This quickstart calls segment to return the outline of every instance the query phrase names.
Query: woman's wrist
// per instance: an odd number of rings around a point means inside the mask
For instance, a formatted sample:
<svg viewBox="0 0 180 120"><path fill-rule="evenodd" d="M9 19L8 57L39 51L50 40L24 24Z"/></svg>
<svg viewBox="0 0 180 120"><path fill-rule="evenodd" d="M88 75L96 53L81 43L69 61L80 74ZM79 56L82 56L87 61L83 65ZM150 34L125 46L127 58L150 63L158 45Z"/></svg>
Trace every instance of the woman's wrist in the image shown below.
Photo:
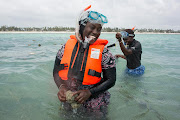
<svg viewBox="0 0 180 120"><path fill-rule="evenodd" d="M91 94L91 95L95 93L96 92L92 89L89 89L89 90Z"/></svg>
<svg viewBox="0 0 180 120"><path fill-rule="evenodd" d="M122 42L122 41L123 40L119 41L119 44L123 43Z"/></svg>
<svg viewBox="0 0 180 120"><path fill-rule="evenodd" d="M122 41L122 38L121 37L118 39L119 43L123 42Z"/></svg>

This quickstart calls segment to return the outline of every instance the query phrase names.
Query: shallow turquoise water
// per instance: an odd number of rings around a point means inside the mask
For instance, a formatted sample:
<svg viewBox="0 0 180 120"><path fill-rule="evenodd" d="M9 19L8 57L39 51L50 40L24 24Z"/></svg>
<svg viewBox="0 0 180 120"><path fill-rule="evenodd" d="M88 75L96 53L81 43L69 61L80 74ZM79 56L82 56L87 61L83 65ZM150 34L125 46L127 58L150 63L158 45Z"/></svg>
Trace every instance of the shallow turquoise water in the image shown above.
<svg viewBox="0 0 180 120"><path fill-rule="evenodd" d="M69 37L70 33L49 33L19 34L20 33L13 34L9 33L7 34L0 34L0 120L31 120L35 119L40 120L59 120L63 118L60 108L60 103L56 95L58 90L53 80L52 71L56 54L61 45L64 44ZM179 96L180 88L180 47L179 43L180 39L180 35L164 34L137 34L135 38L141 42L143 48L142 63L146 68L144 76L138 77L132 77L125 74L124 71L126 67L126 61L122 59L117 59L117 81L115 86L109 90L112 94L108 112L109 110L108 117L111 120L120 120L118 119L127 120L131 119L138 120L140 119L145 120L176 120L180 119L180 94ZM100 38L108 39L110 44L115 42L115 34L111 33L103 33ZM115 47L110 49L113 54L121 53L118 45ZM38 44L42 44L39 48Z"/></svg>

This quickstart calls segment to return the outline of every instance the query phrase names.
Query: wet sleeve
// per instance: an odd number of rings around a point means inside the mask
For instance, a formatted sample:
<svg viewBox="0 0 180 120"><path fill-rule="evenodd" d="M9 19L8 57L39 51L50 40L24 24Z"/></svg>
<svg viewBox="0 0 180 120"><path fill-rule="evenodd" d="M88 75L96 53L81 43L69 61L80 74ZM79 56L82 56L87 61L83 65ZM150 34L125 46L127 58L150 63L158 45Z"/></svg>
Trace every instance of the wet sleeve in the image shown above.
<svg viewBox="0 0 180 120"><path fill-rule="evenodd" d="M103 92L107 90L115 85L116 77L116 66L114 57L107 48L105 48L102 54L102 66L103 78L101 82L95 87L91 88L90 91L93 94L91 95L95 95Z"/></svg>
<svg viewBox="0 0 180 120"><path fill-rule="evenodd" d="M57 53L54 64L53 74L54 80L58 88L59 88L60 84L61 84L61 80L58 74L58 73L60 69L59 65L60 65L61 60L63 56L64 52L65 45L61 47Z"/></svg>
<svg viewBox="0 0 180 120"><path fill-rule="evenodd" d="M92 95L93 96L103 92L107 90L115 85L116 77L116 69L114 66L113 68L105 69L103 71L103 78L100 84L99 84L95 87L91 88L90 91Z"/></svg>

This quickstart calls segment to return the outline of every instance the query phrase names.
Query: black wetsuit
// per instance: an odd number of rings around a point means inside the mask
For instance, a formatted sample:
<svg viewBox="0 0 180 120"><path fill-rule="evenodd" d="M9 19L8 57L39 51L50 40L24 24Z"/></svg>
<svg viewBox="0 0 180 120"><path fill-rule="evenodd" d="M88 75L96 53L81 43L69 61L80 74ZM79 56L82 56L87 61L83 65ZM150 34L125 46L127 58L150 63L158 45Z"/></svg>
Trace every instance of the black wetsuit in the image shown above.
<svg viewBox="0 0 180 120"><path fill-rule="evenodd" d="M130 69L134 69L140 66L141 64L141 58L142 50L141 43L138 41L134 39L131 44L127 47L127 49L131 49L132 50L132 54L126 56L127 62L127 67Z"/></svg>

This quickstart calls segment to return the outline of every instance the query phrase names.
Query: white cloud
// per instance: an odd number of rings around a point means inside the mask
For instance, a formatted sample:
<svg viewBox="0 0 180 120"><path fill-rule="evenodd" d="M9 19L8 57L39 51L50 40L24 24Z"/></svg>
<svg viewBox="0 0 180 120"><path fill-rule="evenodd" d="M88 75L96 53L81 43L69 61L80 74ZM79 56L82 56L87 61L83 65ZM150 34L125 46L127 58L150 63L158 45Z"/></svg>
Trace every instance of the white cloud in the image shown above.
<svg viewBox="0 0 180 120"><path fill-rule="evenodd" d="M41 27L44 26L68 26L75 27L75 23L77 15L79 14L82 9L91 4L92 6L91 10L94 10L100 12L108 17L109 23L104 26L113 27L119 27L130 28L134 26L137 28L151 28L172 29L176 29L174 30L180 29L180 22L179 24L180 18L179 14L180 8L180 1L178 0L132 0L74 0L33 0L29 1L21 0L0 0L1 4L0 5L1 10L0 13L0 26L4 25L24 27L31 26Z"/></svg>

